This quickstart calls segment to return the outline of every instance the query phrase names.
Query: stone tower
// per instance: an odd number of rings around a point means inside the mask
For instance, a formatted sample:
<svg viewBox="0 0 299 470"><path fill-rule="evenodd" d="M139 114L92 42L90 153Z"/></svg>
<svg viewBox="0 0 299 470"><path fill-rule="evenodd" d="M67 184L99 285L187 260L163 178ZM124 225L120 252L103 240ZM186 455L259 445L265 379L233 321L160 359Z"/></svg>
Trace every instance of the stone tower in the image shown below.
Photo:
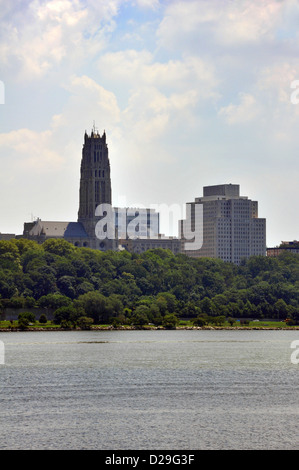
<svg viewBox="0 0 299 470"><path fill-rule="evenodd" d="M95 216L95 211L97 206L104 203L111 204L111 189L110 164L108 154L108 147L106 141L106 137L105 130L102 136L93 128L90 136L85 132L83 149L82 150L81 171L80 186L79 201L78 222L82 223L89 237L95 238L95 227L99 218Z"/></svg>

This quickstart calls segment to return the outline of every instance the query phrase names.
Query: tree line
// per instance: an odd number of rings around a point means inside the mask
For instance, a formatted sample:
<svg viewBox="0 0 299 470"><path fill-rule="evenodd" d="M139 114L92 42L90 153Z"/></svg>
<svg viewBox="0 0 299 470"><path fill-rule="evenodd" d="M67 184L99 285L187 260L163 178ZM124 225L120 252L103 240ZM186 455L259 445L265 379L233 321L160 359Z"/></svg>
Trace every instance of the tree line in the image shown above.
<svg viewBox="0 0 299 470"><path fill-rule="evenodd" d="M102 251L76 247L62 239L50 239L41 244L25 239L0 240L0 308L3 312L6 307L25 308L32 312L36 307L54 309L56 322L60 324L80 322L87 327L91 323L98 324L108 322L142 325L147 323L174 325L179 318L195 318L198 324L208 321L219 322L224 319L269 318L299 323L299 255L284 252L278 257L255 256L241 262L239 266L216 259L204 258L190 258L182 254L174 255L170 250L154 249L137 255L126 251Z"/></svg>

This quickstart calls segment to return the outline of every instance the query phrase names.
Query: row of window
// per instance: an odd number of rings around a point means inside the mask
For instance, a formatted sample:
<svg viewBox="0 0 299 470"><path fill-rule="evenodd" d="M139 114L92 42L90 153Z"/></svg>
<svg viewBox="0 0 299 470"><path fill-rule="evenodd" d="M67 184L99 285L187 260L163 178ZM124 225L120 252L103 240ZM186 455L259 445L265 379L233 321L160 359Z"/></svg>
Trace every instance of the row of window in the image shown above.
<svg viewBox="0 0 299 470"><path fill-rule="evenodd" d="M94 154L94 162L99 162L100 159L102 159L102 151L96 151L95 149Z"/></svg>
<svg viewBox="0 0 299 470"><path fill-rule="evenodd" d="M105 177L105 170L95 170L94 174L96 178L97 177Z"/></svg>

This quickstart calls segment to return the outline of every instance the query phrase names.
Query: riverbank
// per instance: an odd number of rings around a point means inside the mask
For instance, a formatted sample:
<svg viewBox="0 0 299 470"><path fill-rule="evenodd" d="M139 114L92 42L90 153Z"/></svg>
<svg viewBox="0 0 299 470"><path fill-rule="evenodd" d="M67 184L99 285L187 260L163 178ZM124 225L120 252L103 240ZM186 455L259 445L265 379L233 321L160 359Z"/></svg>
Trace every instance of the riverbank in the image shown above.
<svg viewBox="0 0 299 470"><path fill-rule="evenodd" d="M241 330L263 330L261 331L270 330L281 330L288 331L299 330L299 326L284 327L262 326L205 326L201 327L193 326L177 326L176 328L172 328L172 330ZM121 326L115 327L108 325L103 326L95 326L90 328L89 331L105 331L110 330L115 331L119 330L126 331L134 330L138 331L143 330L151 331L156 330L167 330L171 329L160 326L147 327L125 326ZM83 331L82 329L78 328L68 329L70 328L52 327L41 327L28 327L25 329L14 327L0 328L0 332L40 331Z"/></svg>

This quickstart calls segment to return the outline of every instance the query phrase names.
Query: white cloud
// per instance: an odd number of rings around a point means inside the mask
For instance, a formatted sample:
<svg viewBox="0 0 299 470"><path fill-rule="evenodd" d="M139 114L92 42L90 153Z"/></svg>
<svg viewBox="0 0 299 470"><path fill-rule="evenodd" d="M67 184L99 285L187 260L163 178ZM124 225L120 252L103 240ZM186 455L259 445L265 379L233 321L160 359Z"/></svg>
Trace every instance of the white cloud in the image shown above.
<svg viewBox="0 0 299 470"><path fill-rule="evenodd" d="M5 151L11 159L14 168L14 172L29 173L34 174L42 172L48 173L61 167L63 161L57 150L54 149L52 139L53 136L51 131L37 132L25 128L5 133L0 134L0 149Z"/></svg>
<svg viewBox="0 0 299 470"><path fill-rule="evenodd" d="M216 75L215 68L211 62L195 56L188 56L180 60L171 60L164 62L155 61L154 55L146 50L138 51L130 49L102 55L98 61L98 66L102 80L112 83L116 90L126 88L128 93L145 86L153 86L167 94L174 92L183 92L192 90L196 90L198 98L205 99L215 98L218 94L217 88L219 80Z"/></svg>
<svg viewBox="0 0 299 470"><path fill-rule="evenodd" d="M137 91L130 97L129 104L122 114L123 119L125 123L125 129L130 129L138 147L142 146L142 142L146 143L155 142L157 138L161 138L165 133L169 132L171 128L181 126L187 126L187 119L189 114L189 110L193 108L197 101L197 96L196 91L192 90L179 94L171 94L168 98L153 87L145 87Z"/></svg>
<svg viewBox="0 0 299 470"><path fill-rule="evenodd" d="M197 48L210 50L211 43L216 43L222 47L231 45L239 47L243 44L256 43L266 38L273 39L275 29L281 18L281 14L285 7L285 2L279 2L272 0L262 0L258 2L253 2L249 0L244 0L236 2L226 2L219 0L211 2L207 0L195 1L196 0L171 2L167 6L165 14L157 33L160 45L166 48L179 49L189 47L193 50Z"/></svg>
<svg viewBox="0 0 299 470"><path fill-rule="evenodd" d="M115 26L113 19L117 13L120 0L111 0L107 2L101 0L96 2L91 0L86 3L82 0L53 0L45 2L41 0L33 0L22 8L21 14L16 10L11 11L6 18L0 21L1 33L0 40L0 58L6 69L13 73L17 71L19 80L41 79L46 73L59 67L67 68L72 67L76 69L86 61L101 51L105 44L107 34L111 33Z"/></svg>
<svg viewBox="0 0 299 470"><path fill-rule="evenodd" d="M100 117L105 116L102 122L97 123L107 127L114 126L119 121L120 113L114 94L106 90L90 78L86 76L79 77L74 75L65 86L70 94L69 99L61 113L53 116L50 125L49 129L39 132L29 129L23 128L6 133L0 133L0 153L9 155L10 161L14 168L14 172L26 172L32 175L47 173L64 169L74 161L73 151L77 153L76 161L80 161L80 147L86 127L88 131L92 128L93 121Z"/></svg>
<svg viewBox="0 0 299 470"><path fill-rule="evenodd" d="M299 80L298 41L299 4L297 0L273 1L174 0L161 2L156 0L35 0L5 2L0 0L0 58L6 95L5 105L1 109L5 126L0 138L2 204L10 205L2 217L13 221L14 205L20 202L38 215L76 220L80 162L84 130L90 131L94 121L101 134L106 129L112 168L113 194L125 194L130 201L138 194L140 203L176 201L178 197L183 202L200 194L204 185L231 178L240 183L246 180L247 186L270 200L271 184L262 190L265 167L272 182L280 178L282 162L288 161L289 167L296 168L299 106L290 102L292 80ZM295 180L289 187L289 200L297 200ZM5 201L6 194L11 194L11 201ZM287 169L283 176L284 181L288 179ZM296 178L296 171L289 178Z"/></svg>
<svg viewBox="0 0 299 470"><path fill-rule="evenodd" d="M219 116L223 116L225 120L228 124L240 124L250 122L256 120L261 113L261 107L256 100L255 97L250 94L246 93L239 93L240 103L237 105L231 103L227 106L220 109L218 113Z"/></svg>
<svg viewBox="0 0 299 470"><path fill-rule="evenodd" d="M70 97L61 114L53 116L53 126L58 130L62 127L69 127L73 133L73 124L78 128L84 128L84 124L88 120L101 118L104 124L108 127L118 122L120 118L120 111L117 102L116 96L111 92L107 90L92 79L86 75L80 76L73 75L65 85L66 90L70 93Z"/></svg>
<svg viewBox="0 0 299 470"><path fill-rule="evenodd" d="M299 79L299 63L298 59L293 60L286 62L284 58L283 60L269 65L261 69L257 81L256 86L258 90L274 102L278 104L281 103L290 104L291 91L291 84L294 80Z"/></svg>
<svg viewBox="0 0 299 470"><path fill-rule="evenodd" d="M135 3L138 6L142 8L147 8L155 10L155 9L159 8L160 4L159 0L135 0L135 1L133 4Z"/></svg>

